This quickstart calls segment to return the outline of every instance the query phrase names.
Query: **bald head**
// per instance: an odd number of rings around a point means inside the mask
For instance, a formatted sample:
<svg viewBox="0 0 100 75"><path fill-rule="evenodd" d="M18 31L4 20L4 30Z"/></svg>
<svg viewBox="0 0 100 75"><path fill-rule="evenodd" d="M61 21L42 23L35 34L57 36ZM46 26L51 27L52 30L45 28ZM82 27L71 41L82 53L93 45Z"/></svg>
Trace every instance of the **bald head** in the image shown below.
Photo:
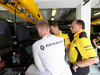
<svg viewBox="0 0 100 75"><path fill-rule="evenodd" d="M81 20L74 20L71 25L71 29L70 27L72 33L76 33L80 31L81 29L82 31L85 27L85 25L83 21Z"/></svg>

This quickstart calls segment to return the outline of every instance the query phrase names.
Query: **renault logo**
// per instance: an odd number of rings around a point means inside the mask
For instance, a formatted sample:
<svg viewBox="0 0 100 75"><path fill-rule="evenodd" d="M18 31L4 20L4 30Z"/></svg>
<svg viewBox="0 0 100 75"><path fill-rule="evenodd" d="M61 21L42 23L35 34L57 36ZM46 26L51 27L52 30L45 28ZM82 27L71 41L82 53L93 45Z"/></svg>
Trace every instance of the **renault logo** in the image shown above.
<svg viewBox="0 0 100 75"><path fill-rule="evenodd" d="M41 50L44 50L44 46L42 44L40 47Z"/></svg>

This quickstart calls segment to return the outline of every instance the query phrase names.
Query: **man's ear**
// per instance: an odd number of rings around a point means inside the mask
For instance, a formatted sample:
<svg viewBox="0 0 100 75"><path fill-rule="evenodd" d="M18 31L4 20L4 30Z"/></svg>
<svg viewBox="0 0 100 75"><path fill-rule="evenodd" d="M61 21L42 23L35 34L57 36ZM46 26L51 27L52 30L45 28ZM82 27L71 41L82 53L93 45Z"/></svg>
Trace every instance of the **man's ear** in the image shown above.
<svg viewBox="0 0 100 75"><path fill-rule="evenodd" d="M37 28L37 29L40 34L40 28Z"/></svg>
<svg viewBox="0 0 100 75"><path fill-rule="evenodd" d="M81 26L80 24L79 29L82 29L82 25Z"/></svg>

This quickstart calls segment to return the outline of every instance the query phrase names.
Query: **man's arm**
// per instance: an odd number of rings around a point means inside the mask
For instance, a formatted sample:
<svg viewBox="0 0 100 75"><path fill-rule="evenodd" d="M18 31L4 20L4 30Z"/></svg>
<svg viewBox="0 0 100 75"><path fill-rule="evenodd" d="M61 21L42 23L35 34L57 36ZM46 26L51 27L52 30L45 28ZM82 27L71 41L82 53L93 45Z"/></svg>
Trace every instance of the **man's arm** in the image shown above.
<svg viewBox="0 0 100 75"><path fill-rule="evenodd" d="M46 70L41 61L39 56L36 54L34 54L34 61L36 66L40 72L42 72Z"/></svg>
<svg viewBox="0 0 100 75"><path fill-rule="evenodd" d="M79 45L77 46L79 50L79 51L83 57L85 59L81 61L78 61L77 64L79 67L85 67L93 64L99 62L99 60L95 51L91 44L90 40L88 38L84 37L82 38L78 41ZM76 71L77 67L75 65L77 63L74 63L73 69Z"/></svg>
<svg viewBox="0 0 100 75"><path fill-rule="evenodd" d="M34 43L32 47L34 60L36 66L40 72L44 72L42 71L46 70L42 63L42 62L38 54L39 54L39 51L37 47L37 46L36 42L35 45Z"/></svg>
<svg viewBox="0 0 100 75"><path fill-rule="evenodd" d="M65 49L69 49L70 47L70 45L65 45Z"/></svg>
<svg viewBox="0 0 100 75"><path fill-rule="evenodd" d="M99 61L98 57L94 58L91 58L87 59L77 62L77 65L80 67L85 67L93 64L99 62ZM75 66L75 63L73 67L73 68L76 73L76 69L79 67Z"/></svg>
<svg viewBox="0 0 100 75"><path fill-rule="evenodd" d="M96 48L99 48L97 44L96 43L96 39L93 39L92 41Z"/></svg>

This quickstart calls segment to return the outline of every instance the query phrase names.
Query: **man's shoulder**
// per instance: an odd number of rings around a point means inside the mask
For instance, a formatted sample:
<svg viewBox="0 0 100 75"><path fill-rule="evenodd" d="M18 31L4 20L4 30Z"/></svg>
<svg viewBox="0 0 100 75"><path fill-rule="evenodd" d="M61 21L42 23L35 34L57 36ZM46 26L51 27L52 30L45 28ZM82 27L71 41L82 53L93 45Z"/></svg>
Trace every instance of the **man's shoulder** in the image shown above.
<svg viewBox="0 0 100 75"><path fill-rule="evenodd" d="M56 39L63 39L63 37L60 37L52 35L53 40L52 38L53 41L54 37Z"/></svg>
<svg viewBox="0 0 100 75"><path fill-rule="evenodd" d="M40 44L41 40L36 40L38 41L34 42L32 46L35 46Z"/></svg>
<svg viewBox="0 0 100 75"><path fill-rule="evenodd" d="M79 34L79 38L83 38L83 37L87 38L87 36L86 32L83 32Z"/></svg>
<svg viewBox="0 0 100 75"><path fill-rule="evenodd" d="M61 37L65 37L69 35L68 34L61 31L60 34Z"/></svg>

